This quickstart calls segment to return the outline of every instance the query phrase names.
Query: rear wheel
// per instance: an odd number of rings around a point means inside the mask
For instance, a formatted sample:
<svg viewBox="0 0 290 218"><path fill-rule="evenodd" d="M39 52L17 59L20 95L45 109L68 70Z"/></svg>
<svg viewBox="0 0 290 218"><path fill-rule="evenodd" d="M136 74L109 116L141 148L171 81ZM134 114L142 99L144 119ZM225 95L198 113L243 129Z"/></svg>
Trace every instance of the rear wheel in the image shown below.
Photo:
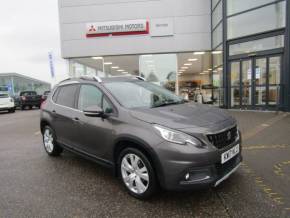
<svg viewBox="0 0 290 218"><path fill-rule="evenodd" d="M55 134L51 127L47 126L45 126L43 130L43 142L45 150L48 154L48 155L53 156L59 156L63 151L62 147L59 146L56 141Z"/></svg>
<svg viewBox="0 0 290 218"><path fill-rule="evenodd" d="M139 199L146 199L150 197L155 193L157 185L156 178L152 165L147 157L142 152L137 149L133 148L126 148L120 153L118 162L119 172L122 182L129 193L131 195Z"/></svg>
<svg viewBox="0 0 290 218"><path fill-rule="evenodd" d="M15 112L15 108L12 108L7 111L10 113L14 113Z"/></svg>

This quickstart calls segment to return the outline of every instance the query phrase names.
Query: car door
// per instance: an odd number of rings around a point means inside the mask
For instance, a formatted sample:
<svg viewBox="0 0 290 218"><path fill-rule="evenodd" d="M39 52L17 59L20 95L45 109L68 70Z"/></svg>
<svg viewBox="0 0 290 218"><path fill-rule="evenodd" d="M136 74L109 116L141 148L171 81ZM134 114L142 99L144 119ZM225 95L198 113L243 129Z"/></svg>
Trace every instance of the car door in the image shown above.
<svg viewBox="0 0 290 218"><path fill-rule="evenodd" d="M94 106L98 106L104 109L107 114L113 114L114 112L111 102L107 99L101 90L97 87L93 85L87 84L83 84L80 88L78 103L79 117L79 132L81 136L79 139L79 145L83 151L89 154L100 158L104 158L109 148L109 146L112 141L112 120L109 115L107 118L97 117L89 117L85 116L83 112L87 107Z"/></svg>
<svg viewBox="0 0 290 218"><path fill-rule="evenodd" d="M52 114L54 122L53 121L54 126L53 127L56 133L57 139L59 142L67 146L74 148L77 146L77 141L79 137L78 126L79 121L77 117L78 116L78 112L76 108L76 97L79 90L79 85L67 85L59 87L58 93L54 103L52 107Z"/></svg>

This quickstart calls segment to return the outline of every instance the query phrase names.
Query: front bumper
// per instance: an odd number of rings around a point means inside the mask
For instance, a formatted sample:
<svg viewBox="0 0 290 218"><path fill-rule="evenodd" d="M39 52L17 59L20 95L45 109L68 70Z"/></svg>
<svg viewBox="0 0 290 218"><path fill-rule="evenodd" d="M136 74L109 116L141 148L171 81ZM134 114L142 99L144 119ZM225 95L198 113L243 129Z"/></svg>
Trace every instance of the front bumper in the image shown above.
<svg viewBox="0 0 290 218"><path fill-rule="evenodd" d="M179 161L177 156L170 156L169 153L163 155L161 163L162 172L160 173L162 176L159 175L159 179L162 186L167 190L171 190L175 191L182 190L194 190L196 189L213 187L217 186L235 172L241 164L242 160L241 147L241 141L239 140L228 146L223 149L217 150L219 149L207 150L206 148L204 152L198 153L191 153L184 151L182 151L177 155L185 157ZM237 145L240 144L240 152L230 160L223 164L221 164L221 154L226 151ZM159 147L165 148L165 146L171 146L166 143ZM159 154L164 154L164 149L163 151ZM174 146L180 146L179 144ZM189 160L189 155L191 157Z"/></svg>

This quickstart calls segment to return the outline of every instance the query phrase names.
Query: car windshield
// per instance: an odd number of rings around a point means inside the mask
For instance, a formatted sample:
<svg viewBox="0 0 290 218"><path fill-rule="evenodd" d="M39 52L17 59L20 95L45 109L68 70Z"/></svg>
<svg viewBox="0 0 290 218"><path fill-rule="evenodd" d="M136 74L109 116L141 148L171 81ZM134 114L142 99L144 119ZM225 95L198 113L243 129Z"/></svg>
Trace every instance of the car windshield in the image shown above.
<svg viewBox="0 0 290 218"><path fill-rule="evenodd" d="M0 94L0 98L8 98L10 96L7 94Z"/></svg>
<svg viewBox="0 0 290 218"><path fill-rule="evenodd" d="M173 93L157 85L148 82L139 81L135 82L113 82L105 83L104 85L119 102L122 105L127 108L141 108L148 107L146 108L160 107L175 104L180 104L184 103L184 100Z"/></svg>

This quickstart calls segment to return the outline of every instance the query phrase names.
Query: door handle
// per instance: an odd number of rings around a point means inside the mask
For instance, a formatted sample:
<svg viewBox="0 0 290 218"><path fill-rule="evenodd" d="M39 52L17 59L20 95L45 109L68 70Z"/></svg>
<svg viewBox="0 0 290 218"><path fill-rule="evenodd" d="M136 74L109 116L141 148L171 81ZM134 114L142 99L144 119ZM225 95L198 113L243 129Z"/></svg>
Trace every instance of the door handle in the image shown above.
<svg viewBox="0 0 290 218"><path fill-rule="evenodd" d="M55 114L57 112L55 110L51 110L53 111L51 112Z"/></svg>

